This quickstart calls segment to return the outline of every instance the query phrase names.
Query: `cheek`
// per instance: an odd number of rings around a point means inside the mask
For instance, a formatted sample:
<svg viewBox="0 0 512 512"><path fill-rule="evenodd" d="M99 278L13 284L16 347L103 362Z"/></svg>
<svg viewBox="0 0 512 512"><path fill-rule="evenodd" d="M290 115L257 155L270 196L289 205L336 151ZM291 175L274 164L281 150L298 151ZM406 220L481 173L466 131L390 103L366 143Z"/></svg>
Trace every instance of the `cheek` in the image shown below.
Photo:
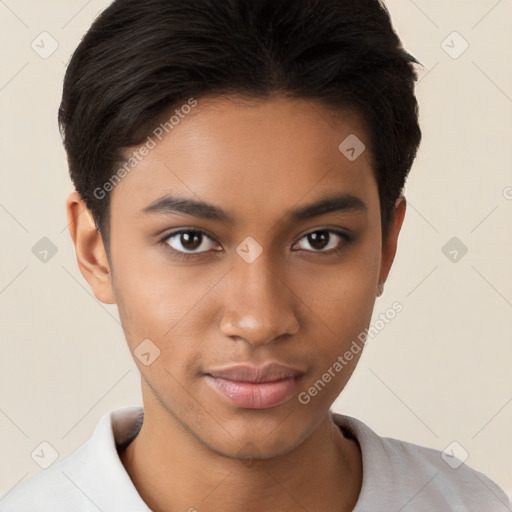
<svg viewBox="0 0 512 512"><path fill-rule="evenodd" d="M315 313L338 333L344 333L350 329L350 325L364 324L370 320L376 295L376 291L380 266L380 245L375 242L375 238L366 237L358 246L353 248L339 264L323 267L315 271L297 269L295 281L298 285L298 290L305 302Z"/></svg>
<svg viewBox="0 0 512 512"><path fill-rule="evenodd" d="M149 264L144 259L143 251L132 250L128 251L118 251L113 257L114 277L113 282L120 314L123 325L129 332L132 343L136 342L138 338L161 338L179 319L185 312L188 294L192 292L190 288L186 286L181 282L181 274L164 267Z"/></svg>
<svg viewBox="0 0 512 512"><path fill-rule="evenodd" d="M371 320L375 297L376 272L370 272L366 266L364 272L360 273L354 268L347 275L339 277L338 286L332 286L332 280L323 287L325 293L320 293L321 287L317 288L317 295L314 308L315 314L312 320L312 345L309 349L309 360L311 364L312 372L305 381L298 399L301 404L316 408L328 408L345 387L355 369L364 349L364 334Z"/></svg>
<svg viewBox="0 0 512 512"><path fill-rule="evenodd" d="M179 381L184 381L187 373L194 373L198 366L196 359L202 352L201 347L206 337L206 332L212 325L212 309L218 298L217 285L229 269L225 266L192 265L168 260L165 248L135 239L128 241L128 233L122 234L119 230L113 243L112 262L114 270L113 284L121 320L127 342L141 373L158 387L158 382L166 382L169 387L173 385L171 375ZM157 347L158 357L150 366L145 366L143 361L137 359L138 348L147 338Z"/></svg>
<svg viewBox="0 0 512 512"><path fill-rule="evenodd" d="M344 264L334 267L331 272L321 271L317 275L303 276L303 290L307 291L307 302L314 314L312 320L316 332L313 336L315 340L315 346L311 359L314 363L316 380L337 361L338 356L342 356L349 350L348 358L342 362L343 369L339 374L335 370L336 377L334 387L341 388L348 379L353 371L361 354L363 343L360 341L370 322L375 302L380 263L380 246L372 236L358 246Z"/></svg>
<svg viewBox="0 0 512 512"><path fill-rule="evenodd" d="M196 346L202 326L201 305L198 301L205 291L194 290L181 279L179 272L160 273L157 269L153 268L125 275L119 272L116 294L119 294L118 308L127 343L135 362L144 378L155 390L171 388L176 390L177 382L184 382L195 364L193 360L198 351Z"/></svg>

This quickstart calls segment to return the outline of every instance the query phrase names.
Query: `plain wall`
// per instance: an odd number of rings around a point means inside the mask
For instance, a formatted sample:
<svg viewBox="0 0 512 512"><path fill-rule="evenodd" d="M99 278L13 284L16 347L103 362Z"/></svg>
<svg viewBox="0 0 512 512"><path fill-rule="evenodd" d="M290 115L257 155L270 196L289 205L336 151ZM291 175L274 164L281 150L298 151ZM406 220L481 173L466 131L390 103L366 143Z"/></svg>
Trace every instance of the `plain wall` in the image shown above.
<svg viewBox="0 0 512 512"><path fill-rule="evenodd" d="M409 205L396 259L383 296L376 302L375 319L397 300L404 309L369 342L356 372L333 409L360 419L381 434L442 450L455 440L469 453L467 462L512 493L512 343L512 221L512 55L512 2L491 0L390 0L387 4L405 47L425 66L416 90L420 104L423 142L405 191ZM56 120L66 62L96 15L109 3L104 0L8 0L0 3L1 53L0 57L1 159L0 223L2 232L0 275L1 341L0 378L0 493L41 470L29 454L43 441L49 442L63 459L90 436L100 416L115 408L141 402L138 372L126 347L116 308L99 303L92 295L76 264L74 250L66 226L64 201L72 189ZM46 30L60 45L48 59L41 58L30 45ZM46 236L58 251L45 263L31 251ZM454 31L470 44L466 51L456 58L465 43Z"/></svg>

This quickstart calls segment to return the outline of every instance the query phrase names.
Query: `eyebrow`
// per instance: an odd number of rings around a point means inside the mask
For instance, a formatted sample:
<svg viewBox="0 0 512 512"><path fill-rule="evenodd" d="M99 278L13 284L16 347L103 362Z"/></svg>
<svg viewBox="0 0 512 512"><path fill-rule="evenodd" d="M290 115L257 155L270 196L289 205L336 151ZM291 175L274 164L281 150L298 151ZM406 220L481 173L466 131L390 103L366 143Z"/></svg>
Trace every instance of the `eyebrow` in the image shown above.
<svg viewBox="0 0 512 512"><path fill-rule="evenodd" d="M218 206L201 201L175 196L168 194L161 197L142 210L146 214L150 214L154 213L159 214L168 215L180 213L204 219L225 222L233 224L235 220L234 216L230 213ZM293 209L287 212L285 217L295 221L300 221L326 214L334 212L363 212L367 211L366 205L359 197L346 193L325 196L310 204Z"/></svg>

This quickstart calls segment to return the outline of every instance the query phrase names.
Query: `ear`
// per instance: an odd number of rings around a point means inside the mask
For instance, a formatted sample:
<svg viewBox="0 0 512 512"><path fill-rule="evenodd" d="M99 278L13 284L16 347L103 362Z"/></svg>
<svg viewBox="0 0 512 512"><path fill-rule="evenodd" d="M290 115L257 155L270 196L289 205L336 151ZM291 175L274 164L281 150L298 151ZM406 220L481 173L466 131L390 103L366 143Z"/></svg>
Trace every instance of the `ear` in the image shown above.
<svg viewBox="0 0 512 512"><path fill-rule="evenodd" d="M91 213L77 192L72 192L66 202L66 208L69 231L74 244L78 266L82 274L90 286L96 298L101 302L112 305L116 302L112 284L112 276L110 266L106 254L101 234L97 229Z"/></svg>
<svg viewBox="0 0 512 512"><path fill-rule="evenodd" d="M398 238L404 220L406 209L406 199L402 194L396 201L393 214L390 220L387 236L383 241L381 266L379 278L379 288L382 293L382 288L387 278L396 254Z"/></svg>

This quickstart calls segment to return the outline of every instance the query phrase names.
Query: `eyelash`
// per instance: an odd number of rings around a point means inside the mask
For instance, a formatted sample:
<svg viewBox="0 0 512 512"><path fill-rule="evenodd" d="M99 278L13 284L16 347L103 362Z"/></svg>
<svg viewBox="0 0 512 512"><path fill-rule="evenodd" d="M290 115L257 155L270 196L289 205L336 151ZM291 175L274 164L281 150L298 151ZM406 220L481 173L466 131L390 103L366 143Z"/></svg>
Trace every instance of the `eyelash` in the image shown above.
<svg viewBox="0 0 512 512"><path fill-rule="evenodd" d="M160 244L164 246L165 249L170 250L173 254L175 256L182 259L187 260L191 258L200 256L213 251L205 251L197 253L188 253L176 250L167 243L168 240L173 237L185 233L198 233L212 240L215 240L202 230L194 229L181 229L167 234L159 240ZM340 243L336 248L325 251L320 250L316 251L312 251L304 250L305 252L330 255L337 254L343 250L346 245L353 241L352 237L346 233L338 230L330 229L318 229L304 234L299 240L299 241L311 234L321 232L328 232L326 233L337 235L344 240L344 243Z"/></svg>

